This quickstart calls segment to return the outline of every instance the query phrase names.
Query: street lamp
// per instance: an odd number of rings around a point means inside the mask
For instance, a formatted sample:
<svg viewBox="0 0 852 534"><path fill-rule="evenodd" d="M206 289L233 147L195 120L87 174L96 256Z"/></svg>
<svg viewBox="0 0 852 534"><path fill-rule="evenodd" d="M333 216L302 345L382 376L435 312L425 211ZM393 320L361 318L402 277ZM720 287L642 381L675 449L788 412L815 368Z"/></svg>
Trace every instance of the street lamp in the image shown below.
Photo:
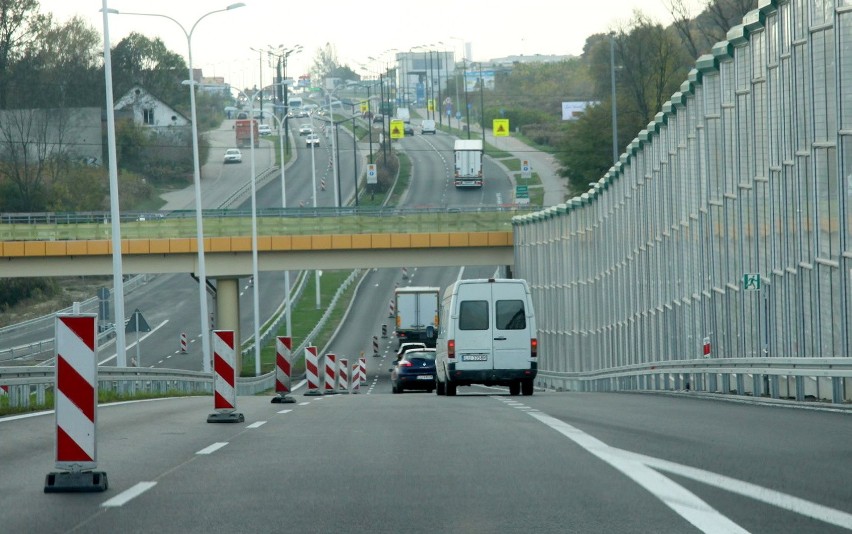
<svg viewBox="0 0 852 534"><path fill-rule="evenodd" d="M107 0L103 0L102 14L104 31L104 50L108 151L112 239L113 245L112 255L113 265L113 283L115 324L117 367L126 367L126 346L124 320L125 313L124 308L123 275L122 269L120 221L115 125L110 42L109 37Z"/></svg>
<svg viewBox="0 0 852 534"><path fill-rule="evenodd" d="M279 101L282 102L285 116L288 111L288 87L284 82L286 75L287 59L291 54L301 52L304 48L299 44L290 49L285 48L281 45L276 49L270 49L269 54L278 58L277 71L279 82L278 92L279 94ZM284 122L285 137L289 140L289 122ZM290 146L287 142L287 154L290 154Z"/></svg>
<svg viewBox="0 0 852 534"><path fill-rule="evenodd" d="M212 14L244 7L244 3L240 2L228 6L222 9L211 11L198 18L188 32L180 22L170 16L161 14L121 12L117 10L104 8L107 13L143 16L149 16L165 18L175 22L183 32L187 40L188 56L188 65L192 130L193 158L194 172L193 176L196 201L196 236L198 259L199 293L199 300L201 320L203 370L207 373L211 372L210 361L210 326L208 320L206 267L205 266L203 229L201 199L200 170L197 122L191 41L193 33L200 21Z"/></svg>
<svg viewBox="0 0 852 534"><path fill-rule="evenodd" d="M272 116L276 121L278 128L280 156L281 164L280 163L281 173L281 188L282 208L286 209L286 186L285 169L286 165L284 148L286 135L286 126L289 122L285 107L284 117L280 120L274 113ZM290 272L288 269L285 273L285 296L287 304L286 309L286 328L287 336L292 336L291 310L290 287ZM282 135L282 125L285 130L284 136ZM289 137L286 142L289 149Z"/></svg>

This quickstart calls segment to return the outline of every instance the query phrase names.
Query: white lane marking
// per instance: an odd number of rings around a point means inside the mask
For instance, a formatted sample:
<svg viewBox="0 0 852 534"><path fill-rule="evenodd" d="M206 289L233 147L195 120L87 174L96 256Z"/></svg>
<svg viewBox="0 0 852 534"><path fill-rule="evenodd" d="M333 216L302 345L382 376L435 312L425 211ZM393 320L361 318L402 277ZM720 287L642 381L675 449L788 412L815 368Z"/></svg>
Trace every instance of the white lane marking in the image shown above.
<svg viewBox="0 0 852 534"><path fill-rule="evenodd" d="M217 442L201 450L196 453L198 455L207 455L211 454L216 451L228 444L228 442Z"/></svg>
<svg viewBox="0 0 852 534"><path fill-rule="evenodd" d="M258 421L256 422L251 424L246 427L246 428L251 429L258 428L266 423L266 421Z"/></svg>
<svg viewBox="0 0 852 534"><path fill-rule="evenodd" d="M618 452L631 457L651 467L685 477L784 509L838 526L852 530L852 514L756 485L712 472L622 450Z"/></svg>
<svg viewBox="0 0 852 534"><path fill-rule="evenodd" d="M129 501L155 486L158 482L140 482L132 487L106 501L101 504L102 507L121 507Z"/></svg>
<svg viewBox="0 0 852 534"><path fill-rule="evenodd" d="M299 406L305 406L310 404L310 402L308 401L304 402L299 403Z"/></svg>
<svg viewBox="0 0 852 534"><path fill-rule="evenodd" d="M749 533L747 531L717 511L691 492L634 458L627 458L616 449L607 445L599 440L560 420L543 413L529 413L533 417L567 437L591 453L607 463L643 487L682 517L703 532L718 533Z"/></svg>
<svg viewBox="0 0 852 534"><path fill-rule="evenodd" d="M276 412L279 414L284 414L288 413L292 411L291 409L287 409Z"/></svg>
<svg viewBox="0 0 852 534"><path fill-rule="evenodd" d="M142 336L136 341L127 346L128 351L138 343L136 342L140 343L148 337L164 326L169 322L168 318L161 323L143 336ZM99 361L99 365L103 365L108 362L112 360L117 358L117 354L115 353L109 357L100 362Z"/></svg>

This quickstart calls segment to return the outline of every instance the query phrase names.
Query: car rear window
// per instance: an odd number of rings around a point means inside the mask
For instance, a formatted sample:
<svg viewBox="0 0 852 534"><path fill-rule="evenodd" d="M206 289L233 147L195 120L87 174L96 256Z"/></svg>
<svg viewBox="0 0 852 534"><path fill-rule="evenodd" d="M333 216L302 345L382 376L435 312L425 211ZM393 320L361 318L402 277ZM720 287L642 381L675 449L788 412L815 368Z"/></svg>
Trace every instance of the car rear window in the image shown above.
<svg viewBox="0 0 852 534"><path fill-rule="evenodd" d="M420 351L414 350L408 352L404 355L404 359L411 361L417 359L423 360L434 361L435 359L435 352L431 351Z"/></svg>
<svg viewBox="0 0 852 534"><path fill-rule="evenodd" d="M499 300L495 303L496 313L496 328L500 330L522 330L526 328L526 317L523 300Z"/></svg>
<svg viewBox="0 0 852 534"><path fill-rule="evenodd" d="M484 300L469 300L460 302L459 319L459 330L485 330L489 329L488 302Z"/></svg>

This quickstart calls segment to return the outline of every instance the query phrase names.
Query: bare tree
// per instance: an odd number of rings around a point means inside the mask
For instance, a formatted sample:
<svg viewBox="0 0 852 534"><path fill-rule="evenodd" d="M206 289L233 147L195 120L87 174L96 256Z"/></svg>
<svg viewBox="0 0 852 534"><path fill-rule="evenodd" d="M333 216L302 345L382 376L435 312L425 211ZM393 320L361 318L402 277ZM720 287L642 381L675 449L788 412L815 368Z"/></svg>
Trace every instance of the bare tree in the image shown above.
<svg viewBox="0 0 852 534"><path fill-rule="evenodd" d="M37 10L39 5L37 0L0 0L0 109L5 109L7 105L8 87L9 81L8 70L19 53L20 49L33 39L34 35L31 23L39 17Z"/></svg>
<svg viewBox="0 0 852 534"><path fill-rule="evenodd" d="M15 205L5 207L26 211L43 210L46 202L46 185L57 178L61 161L67 162L68 155L64 137L68 126L67 111L55 109L36 109L34 110L5 110L0 117L0 181L5 181L10 184L16 194Z"/></svg>
<svg viewBox="0 0 852 534"><path fill-rule="evenodd" d="M745 14L757 7L757 0L668 0L667 7L673 18L673 26L677 31L690 55L695 58L710 49L716 42L724 40L729 29L742 21ZM692 13L698 13L694 18Z"/></svg>

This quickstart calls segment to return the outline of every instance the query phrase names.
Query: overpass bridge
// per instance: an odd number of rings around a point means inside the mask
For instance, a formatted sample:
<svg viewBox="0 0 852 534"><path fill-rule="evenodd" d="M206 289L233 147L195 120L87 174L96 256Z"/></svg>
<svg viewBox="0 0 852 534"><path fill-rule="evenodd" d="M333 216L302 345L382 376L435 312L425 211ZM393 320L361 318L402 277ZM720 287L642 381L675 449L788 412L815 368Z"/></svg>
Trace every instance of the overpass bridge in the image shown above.
<svg viewBox="0 0 852 534"><path fill-rule="evenodd" d="M414 266L513 265L512 217L531 212L521 208L481 207L466 209L276 208L259 210L257 216L258 261L260 270L342 269ZM4 277L22 277L112 274L111 226L108 213L71 214L0 214L0 255ZM123 272L135 274L197 272L197 243L194 211L177 211L164 214L125 214L121 223ZM206 274L213 279L251 275L252 235L251 212L237 210L204 210L203 217Z"/></svg>

